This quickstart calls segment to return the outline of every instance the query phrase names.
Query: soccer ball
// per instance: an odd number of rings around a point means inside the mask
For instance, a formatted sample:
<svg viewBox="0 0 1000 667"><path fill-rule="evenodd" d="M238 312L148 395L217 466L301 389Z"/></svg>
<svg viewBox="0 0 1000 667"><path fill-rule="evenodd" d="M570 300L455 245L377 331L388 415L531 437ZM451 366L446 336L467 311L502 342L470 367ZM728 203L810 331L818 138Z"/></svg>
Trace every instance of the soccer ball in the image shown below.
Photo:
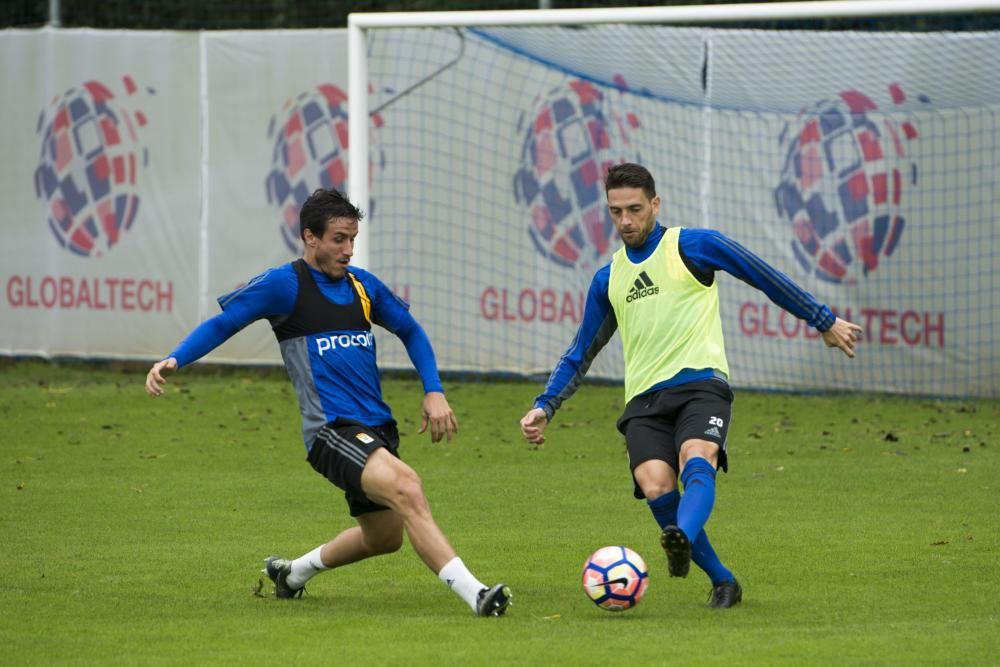
<svg viewBox="0 0 1000 667"><path fill-rule="evenodd" d="M595 551L584 564L582 575L582 585L587 595L597 606L609 611L623 611L637 605L645 592L648 582L648 567L640 555L625 546L606 546Z"/></svg>

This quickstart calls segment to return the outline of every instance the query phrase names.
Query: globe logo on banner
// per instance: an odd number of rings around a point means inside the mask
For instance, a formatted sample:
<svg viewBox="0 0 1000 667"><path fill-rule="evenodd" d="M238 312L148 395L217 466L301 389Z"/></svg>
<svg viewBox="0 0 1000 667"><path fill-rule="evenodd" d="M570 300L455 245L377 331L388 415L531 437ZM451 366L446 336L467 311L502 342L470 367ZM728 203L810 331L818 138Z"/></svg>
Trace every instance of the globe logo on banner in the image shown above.
<svg viewBox="0 0 1000 667"><path fill-rule="evenodd" d="M122 78L124 95L116 96L109 87L98 81L91 80L58 96L39 115L35 133L41 136L40 160L34 174L35 195L47 205L49 228L62 247L82 257L100 256L114 246L132 226L139 208L138 182L140 172L148 166L148 149L140 143L139 131L148 123L145 114L139 110L132 111L121 104L123 99L135 94L138 89L130 75Z"/></svg>
<svg viewBox="0 0 1000 667"><path fill-rule="evenodd" d="M821 101L802 111L794 121L786 124L779 138L786 155L779 184L773 191L779 216L791 226L793 254L806 272L828 282L852 284L876 271L882 257L891 257L905 228L905 219L900 213L906 187L917 184L917 167L907 156L906 144L918 137L917 129L910 120L897 121L888 114L878 112L878 107L868 96L856 90L846 90L837 99ZM888 87L893 103L899 106L907 100L900 86L894 84ZM919 96L919 102L930 102L925 96Z"/></svg>
<svg viewBox="0 0 1000 667"><path fill-rule="evenodd" d="M595 85L584 80L574 80L550 90L535 100L531 109L520 116L517 130L523 138L520 165L514 177L514 194L516 202L527 210L530 216L529 235L539 253L557 264L571 268L590 269L607 261L612 253L615 230L604 200L603 179L609 167L624 162L641 162L632 134L640 125L637 115L615 107L608 95ZM616 80L621 90L625 84Z"/></svg>
<svg viewBox="0 0 1000 667"><path fill-rule="evenodd" d="M319 188L334 189L347 192L348 129L347 94L334 84L324 83L287 101L279 114L272 116L268 129L268 138L273 141L271 164L266 180L266 191L268 203L278 210L280 218L279 226L283 241L293 254L300 255L303 249L298 217L300 207L312 192ZM378 158L369 168L384 168L385 160L383 152L373 146L372 154ZM371 115L375 129L383 125L382 117L378 113ZM373 213L374 203L370 200L368 214Z"/></svg>

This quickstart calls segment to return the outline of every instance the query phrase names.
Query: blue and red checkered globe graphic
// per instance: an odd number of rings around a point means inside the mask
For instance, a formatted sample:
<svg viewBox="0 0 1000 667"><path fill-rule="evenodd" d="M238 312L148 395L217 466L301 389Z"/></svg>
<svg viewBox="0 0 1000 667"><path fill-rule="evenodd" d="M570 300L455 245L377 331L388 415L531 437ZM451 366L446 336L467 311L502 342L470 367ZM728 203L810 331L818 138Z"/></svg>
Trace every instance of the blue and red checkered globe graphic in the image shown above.
<svg viewBox="0 0 1000 667"><path fill-rule="evenodd" d="M139 132L148 122L142 111L130 111L121 102L138 89L130 76L123 77L124 94L118 97L102 82L91 80L56 97L39 116L36 132L41 135L41 155L34 177L36 196L47 205L49 227L60 244L71 252L84 257L99 256L116 244L133 225L140 203L137 185L140 172L148 165L148 150L140 143Z"/></svg>
<svg viewBox="0 0 1000 667"><path fill-rule="evenodd" d="M636 115L616 106L609 94L590 82L574 79L565 85L557 86L535 100L531 109L523 114L518 126L523 138L520 165L514 179L515 200L530 214L529 234L537 249L542 255L563 266L586 269L602 264L609 259L615 248L615 230L604 200L603 179L609 167L620 163L641 161L632 133L641 125Z"/></svg>
<svg viewBox="0 0 1000 667"><path fill-rule="evenodd" d="M917 138L917 130L909 120L898 120L880 111L869 97L856 90L846 90L833 100L824 100L802 111L794 121L785 125L780 138L786 157L779 182L774 192L778 213L792 227L792 247L796 258L805 271L820 279L835 283L853 283L877 270L881 258L892 256L906 224L901 209L906 184L915 184L917 179L916 165L907 157L906 142ZM903 103L906 97L896 84L888 88L895 104Z"/></svg>
<svg viewBox="0 0 1000 667"><path fill-rule="evenodd" d="M271 164L266 180L267 202L278 210L280 217L279 226L283 240L292 253L301 255L302 247L298 217L299 209L309 195L318 188L335 189L346 193L348 164L348 113L346 93L336 85L324 83L287 101L279 114L272 117L268 131L268 139L274 139ZM373 142L371 170L384 167L384 155ZM373 114L372 119L374 128L381 127L383 121L379 114ZM373 204L370 200L368 214L372 213Z"/></svg>

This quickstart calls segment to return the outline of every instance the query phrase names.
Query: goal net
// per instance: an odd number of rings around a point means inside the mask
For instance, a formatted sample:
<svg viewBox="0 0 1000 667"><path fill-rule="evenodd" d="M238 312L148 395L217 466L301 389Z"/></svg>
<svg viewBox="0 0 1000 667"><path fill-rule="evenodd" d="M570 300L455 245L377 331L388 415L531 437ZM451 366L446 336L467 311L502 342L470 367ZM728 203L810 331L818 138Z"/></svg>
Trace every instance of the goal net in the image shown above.
<svg viewBox="0 0 1000 667"><path fill-rule="evenodd" d="M414 27L365 30L367 109L375 121L367 140L370 160L370 226L367 265L405 299L430 335L443 371L530 375L546 374L573 340L592 277L621 245L606 211L602 178L609 165L629 161L646 165L656 178L663 225L715 228L744 245L849 320L865 328L855 361L825 348L817 333L769 301L764 294L725 274L718 273L723 324L734 385L768 389L852 389L943 396L1000 395L1000 347L996 342L1000 277L1000 145L1000 34L815 32L604 23L588 25ZM617 336L593 362L588 377L618 380L624 371ZM405 350L391 337L381 337L382 365L408 367Z"/></svg>

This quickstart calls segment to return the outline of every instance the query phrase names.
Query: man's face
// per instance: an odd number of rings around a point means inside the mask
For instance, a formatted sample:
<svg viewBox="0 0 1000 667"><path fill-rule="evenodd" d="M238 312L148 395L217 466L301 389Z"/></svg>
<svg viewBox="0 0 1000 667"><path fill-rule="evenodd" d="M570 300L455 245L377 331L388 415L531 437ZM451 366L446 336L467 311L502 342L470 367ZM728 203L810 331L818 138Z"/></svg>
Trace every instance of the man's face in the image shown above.
<svg viewBox="0 0 1000 667"><path fill-rule="evenodd" d="M652 199L648 199L641 188L626 188L608 189L607 197L610 216L622 241L630 247L638 247L643 244L654 227L659 210L660 198L657 194Z"/></svg>
<svg viewBox="0 0 1000 667"><path fill-rule="evenodd" d="M354 250L354 241L358 233L358 221L348 218L336 218L328 222L322 237L317 237L309 230L305 230L305 248L304 257L308 263L322 271L332 278L341 278L346 275L347 269Z"/></svg>

